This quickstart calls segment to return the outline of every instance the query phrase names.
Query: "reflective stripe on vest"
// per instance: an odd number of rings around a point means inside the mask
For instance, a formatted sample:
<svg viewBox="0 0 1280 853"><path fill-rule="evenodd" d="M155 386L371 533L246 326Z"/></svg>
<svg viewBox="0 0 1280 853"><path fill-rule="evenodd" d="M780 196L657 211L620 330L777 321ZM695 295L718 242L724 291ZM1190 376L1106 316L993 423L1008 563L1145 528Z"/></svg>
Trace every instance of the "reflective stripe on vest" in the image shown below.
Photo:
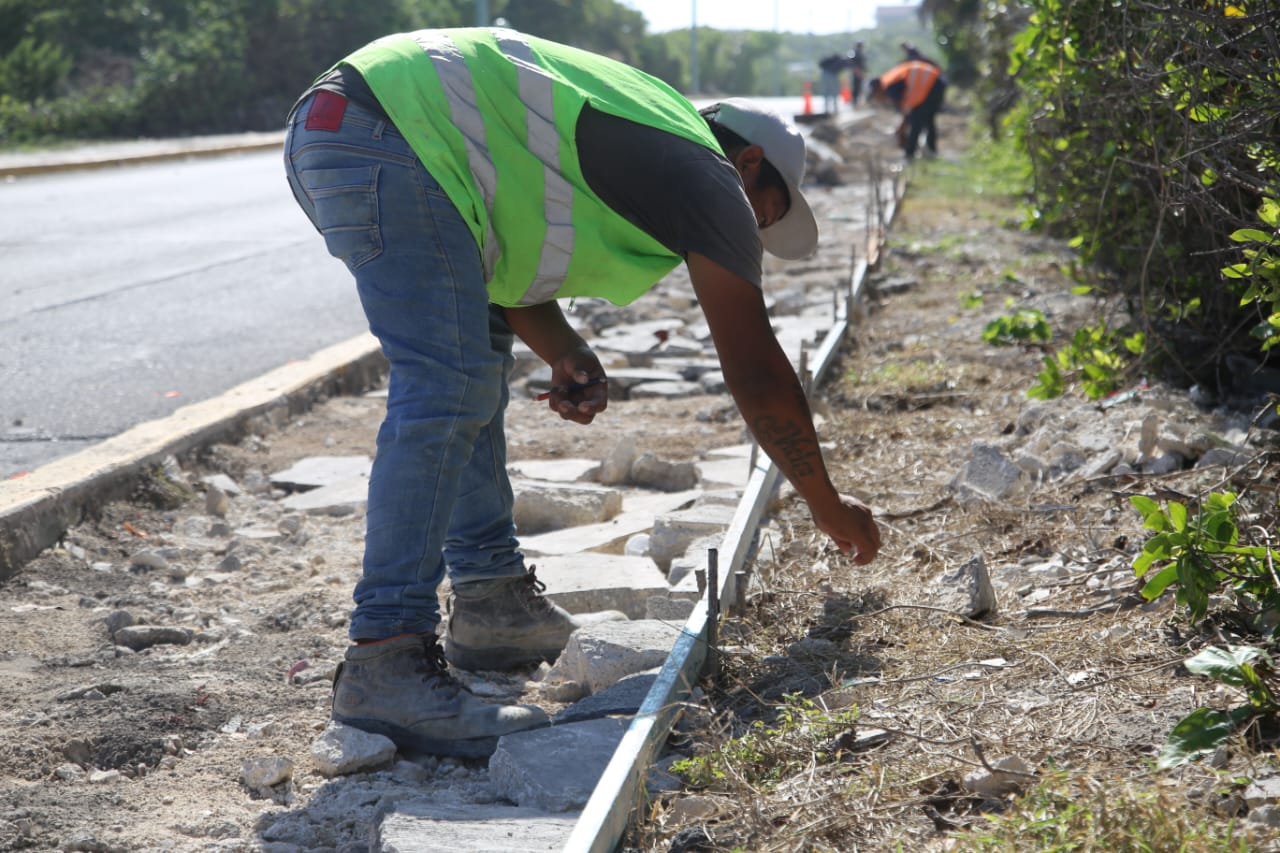
<svg viewBox="0 0 1280 853"><path fill-rule="evenodd" d="M560 175L560 139L554 119L554 80L537 64L529 44L512 31L498 31L497 44L516 70L520 101L525 105L524 122L528 149L543 163L545 231L535 278L518 302L523 305L539 304L553 299L568 271L576 238L572 218L574 187ZM461 52L447 34L422 30L413 36L432 62L445 90L453 122L465 139L468 164L480 190L487 211L483 261L487 279L492 276L501 250L492 227L494 203L497 191L497 171L487 144L484 124L470 71Z"/></svg>
<svg viewBox="0 0 1280 853"><path fill-rule="evenodd" d="M902 111L908 112L921 104L926 100L933 83L939 73L937 68L927 63L914 61L906 77Z"/></svg>

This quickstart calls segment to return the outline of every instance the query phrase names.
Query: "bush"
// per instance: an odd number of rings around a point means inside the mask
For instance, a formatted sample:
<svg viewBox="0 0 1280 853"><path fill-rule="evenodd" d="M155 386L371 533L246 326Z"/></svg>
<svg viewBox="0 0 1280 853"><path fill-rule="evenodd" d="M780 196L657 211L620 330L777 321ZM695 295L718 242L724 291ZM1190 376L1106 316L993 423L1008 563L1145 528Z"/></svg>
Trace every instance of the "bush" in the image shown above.
<svg viewBox="0 0 1280 853"><path fill-rule="evenodd" d="M30 37L23 37L0 61L0 91L19 101L32 101L52 95L71 72L73 61L59 45L40 42Z"/></svg>
<svg viewBox="0 0 1280 853"><path fill-rule="evenodd" d="M1149 336L1171 376L1213 385L1220 360L1230 351L1258 351L1239 303L1242 289L1222 286L1223 258L1239 254L1229 235L1254 223L1254 212L1280 181L1280 76L1274 61L1280 11L1263 4L1153 2L1118 6L1108 0L1033 0L1035 15L1013 45L1012 65L1026 96L1018 113L1021 138L1033 161L1039 220L1061 235L1073 237L1085 259L1113 269Z"/></svg>

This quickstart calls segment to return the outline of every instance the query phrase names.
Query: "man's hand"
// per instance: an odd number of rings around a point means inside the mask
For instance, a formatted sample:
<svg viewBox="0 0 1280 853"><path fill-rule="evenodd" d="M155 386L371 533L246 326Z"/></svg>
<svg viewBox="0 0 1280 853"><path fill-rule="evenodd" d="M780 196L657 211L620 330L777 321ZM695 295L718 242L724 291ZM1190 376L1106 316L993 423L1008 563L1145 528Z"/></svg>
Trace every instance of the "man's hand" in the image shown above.
<svg viewBox="0 0 1280 853"><path fill-rule="evenodd" d="M853 553L853 562L859 565L869 564L876 556L881 546L880 532L869 508L853 497L846 495L839 495L839 502L820 511L811 507L815 525L833 540L842 553Z"/></svg>
<svg viewBox="0 0 1280 853"><path fill-rule="evenodd" d="M590 349L571 353L552 364L552 387L545 396L551 409L567 420L582 424L589 424L596 415L606 409L608 400L607 381L603 369Z"/></svg>
<svg viewBox="0 0 1280 853"><path fill-rule="evenodd" d="M533 306L505 308L504 314L513 332L552 367L552 388L545 397L550 408L563 418L582 424L589 424L597 414L606 409L608 397L604 370L594 352L568 324L557 302L553 301Z"/></svg>

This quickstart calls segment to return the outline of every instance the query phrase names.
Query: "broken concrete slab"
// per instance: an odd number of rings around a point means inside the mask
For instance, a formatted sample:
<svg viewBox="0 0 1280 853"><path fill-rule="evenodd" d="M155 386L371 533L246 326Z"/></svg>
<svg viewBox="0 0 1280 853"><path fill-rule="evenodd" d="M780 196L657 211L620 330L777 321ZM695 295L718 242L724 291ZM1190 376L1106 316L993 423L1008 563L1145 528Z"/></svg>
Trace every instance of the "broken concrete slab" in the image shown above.
<svg viewBox="0 0 1280 853"><path fill-rule="evenodd" d="M706 349L697 339L684 335L668 335L666 339L662 341L655 353L664 358L680 357L680 358L701 356Z"/></svg>
<svg viewBox="0 0 1280 853"><path fill-rule="evenodd" d="M715 395L728 393L728 386L722 371L717 370L703 374L696 380L701 387L704 394Z"/></svg>
<svg viewBox="0 0 1280 853"><path fill-rule="evenodd" d="M709 551L713 548L719 549L724 538L723 531L718 530L713 533L698 537L690 541L682 554L672 559L667 570L667 582L670 588L684 590L697 589L696 572L707 570L709 565Z"/></svg>
<svg viewBox="0 0 1280 853"><path fill-rule="evenodd" d="M742 443L744 444L732 445L713 449L706 452L707 458L734 458L749 459L754 451L754 445L750 443Z"/></svg>
<svg viewBox="0 0 1280 853"><path fill-rule="evenodd" d="M981 442L974 444L970 458L948 485L961 497L983 499L994 502L1008 497L1013 491L1022 473L1021 469L1006 458L999 447Z"/></svg>
<svg viewBox="0 0 1280 853"><path fill-rule="evenodd" d="M617 443L601 461L597 477L599 482L604 485L621 485L627 483L630 477L631 466L637 455L637 450L634 444L628 441Z"/></svg>
<svg viewBox="0 0 1280 853"><path fill-rule="evenodd" d="M329 778L375 768L388 767L393 763L397 747L389 738L331 721L324 731L312 744L311 755L318 773Z"/></svg>
<svg viewBox="0 0 1280 853"><path fill-rule="evenodd" d="M622 512L622 493L616 489L588 484L553 483L519 479L511 482L514 495L513 512L517 529L535 533L606 522Z"/></svg>
<svg viewBox="0 0 1280 853"><path fill-rule="evenodd" d="M625 397L629 397L631 391L634 387L643 383L676 383L685 381L679 372L649 368L621 368L608 372L608 378L611 399L616 392L621 392Z"/></svg>
<svg viewBox="0 0 1280 853"><path fill-rule="evenodd" d="M217 489L229 496L238 496L244 493L237 482L229 476L221 473L205 475L201 480L208 486Z"/></svg>
<svg viewBox="0 0 1280 853"><path fill-rule="evenodd" d="M632 716L637 713L657 678L657 669L629 676L600 692L586 697L557 713L552 722L557 725L615 716Z"/></svg>
<svg viewBox="0 0 1280 853"><path fill-rule="evenodd" d="M639 383L630 388L628 395L628 399L680 399L706 394L700 383L681 380L676 381Z"/></svg>
<svg viewBox="0 0 1280 853"><path fill-rule="evenodd" d="M384 814L374 830L370 850L376 853L437 853L443 849L458 853L508 853L513 850L530 851L561 851L571 834L577 819L576 812L553 814L533 809L491 804L452 804L426 800L397 802L389 813Z"/></svg>
<svg viewBox="0 0 1280 853"><path fill-rule="evenodd" d="M675 590L668 594L651 596L646 602L645 619L659 620L667 622L685 623L690 616L697 602L698 592L696 587L686 592Z"/></svg>
<svg viewBox="0 0 1280 853"><path fill-rule="evenodd" d="M284 489L299 490L313 489L337 484L356 478L368 479L372 463L367 456L316 456L303 459L286 469L271 475L270 480L273 485Z"/></svg>
<svg viewBox="0 0 1280 853"><path fill-rule="evenodd" d="M552 532L519 537L522 550L531 555L566 554L582 551L601 550L615 544L621 545L631 535L650 530L658 514L672 511L690 503L701 493L696 490L674 493L630 492L623 495L622 513L607 522L577 527Z"/></svg>
<svg viewBox="0 0 1280 853"><path fill-rule="evenodd" d="M739 488L745 488L750 479L751 469L748 461L741 458L718 457L695 462L703 487L728 486Z"/></svg>
<svg viewBox="0 0 1280 853"><path fill-rule="evenodd" d="M978 618L996 613L998 607L997 596L982 554L977 554L956 569L943 573L929 586L932 596L931 605L971 618Z"/></svg>
<svg viewBox="0 0 1280 853"><path fill-rule="evenodd" d="M292 510L306 512L313 515L346 515L366 506L369 483L368 477L356 477L335 484L290 495L281 501L281 506Z"/></svg>
<svg viewBox="0 0 1280 853"><path fill-rule="evenodd" d="M687 357L679 360L679 371L682 377L689 381L700 381L710 373L721 373L721 366L718 358Z"/></svg>
<svg viewBox="0 0 1280 853"><path fill-rule="evenodd" d="M488 764L491 784L500 795L525 808L535 808L547 812L561 812L580 809L585 805L629 725L626 719L604 718L515 733L502 737Z"/></svg>
<svg viewBox="0 0 1280 853"><path fill-rule="evenodd" d="M586 552L539 557L537 563L538 578L547 586L546 595L549 600L573 613L613 610L621 611L631 619L644 619L649 598L656 595L667 596L669 592L666 578L651 558Z"/></svg>
<svg viewBox="0 0 1280 853"><path fill-rule="evenodd" d="M722 534L733 520L734 508L720 505L707 505L665 514L655 519L650 540L650 555L664 571L670 568L671 561L683 554L690 544L700 537Z"/></svg>
<svg viewBox="0 0 1280 853"><path fill-rule="evenodd" d="M626 677L662 665L683 627L659 620L632 620L595 623L576 630L546 680L575 681L583 685L592 693L597 693Z"/></svg>
<svg viewBox="0 0 1280 853"><path fill-rule="evenodd" d="M633 331L626 334L616 334L596 339L592 343L594 349L622 353L628 355L647 353L657 348L660 343L660 339L650 331Z"/></svg>
<svg viewBox="0 0 1280 853"><path fill-rule="evenodd" d="M554 482L580 482L601 466L598 461L583 459L555 459L551 460L528 460L512 464L507 468L513 477Z"/></svg>
<svg viewBox="0 0 1280 853"><path fill-rule="evenodd" d="M629 481L632 485L667 492L686 491L697 487L699 478L698 468L691 462L673 462L661 458L654 452L645 452L635 459L630 466Z"/></svg>

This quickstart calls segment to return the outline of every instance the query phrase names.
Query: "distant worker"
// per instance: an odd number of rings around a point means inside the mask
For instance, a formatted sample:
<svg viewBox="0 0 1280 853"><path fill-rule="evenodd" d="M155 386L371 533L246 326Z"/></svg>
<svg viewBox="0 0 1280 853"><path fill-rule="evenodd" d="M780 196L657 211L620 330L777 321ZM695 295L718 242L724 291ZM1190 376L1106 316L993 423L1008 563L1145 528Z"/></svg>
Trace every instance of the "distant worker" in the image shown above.
<svg viewBox="0 0 1280 853"><path fill-rule="evenodd" d="M911 42L905 41L900 44L904 54L904 61L920 61L925 62L936 67L940 67L938 63L932 58L924 54Z"/></svg>
<svg viewBox="0 0 1280 853"><path fill-rule="evenodd" d="M832 54L821 59L818 64L821 74L820 87L823 98L824 108L824 113L833 114L837 112L840 94L840 74L848 62L846 55Z"/></svg>
<svg viewBox="0 0 1280 853"><path fill-rule="evenodd" d="M858 41L851 52L846 57L846 64L850 71L851 75L850 87L851 91L851 103L855 106L859 103L866 73L866 61L863 41Z"/></svg>
<svg viewBox="0 0 1280 853"><path fill-rule="evenodd" d="M898 65L869 84L868 96L874 102L892 105L904 116L896 131L898 142L908 159L914 158L921 132L925 133L925 146L931 154L937 154L937 135L935 118L943 103L947 82L939 66L920 60L911 60Z"/></svg>

